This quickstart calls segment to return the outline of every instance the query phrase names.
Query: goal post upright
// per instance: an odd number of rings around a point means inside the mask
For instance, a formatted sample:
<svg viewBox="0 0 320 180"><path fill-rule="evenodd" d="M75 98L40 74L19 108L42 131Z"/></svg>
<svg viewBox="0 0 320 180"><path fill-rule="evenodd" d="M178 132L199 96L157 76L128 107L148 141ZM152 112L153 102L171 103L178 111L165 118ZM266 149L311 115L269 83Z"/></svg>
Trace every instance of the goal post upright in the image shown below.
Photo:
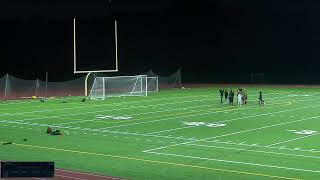
<svg viewBox="0 0 320 180"><path fill-rule="evenodd" d="M88 79L92 72L90 72L86 75L85 82L85 96L88 96Z"/></svg>
<svg viewBox="0 0 320 180"><path fill-rule="evenodd" d="M85 91L84 89L85 96L88 96L88 82L89 76L93 73L103 73L114 72L118 72L118 25L117 20L114 20L114 34L115 40L114 44L115 48L115 69L101 70L94 70L82 71L84 70L78 71L77 68L77 47L76 42L77 44L76 29L76 17L74 17L73 20L73 53L74 57L73 58L74 70L74 74L80 73L87 74L85 80Z"/></svg>

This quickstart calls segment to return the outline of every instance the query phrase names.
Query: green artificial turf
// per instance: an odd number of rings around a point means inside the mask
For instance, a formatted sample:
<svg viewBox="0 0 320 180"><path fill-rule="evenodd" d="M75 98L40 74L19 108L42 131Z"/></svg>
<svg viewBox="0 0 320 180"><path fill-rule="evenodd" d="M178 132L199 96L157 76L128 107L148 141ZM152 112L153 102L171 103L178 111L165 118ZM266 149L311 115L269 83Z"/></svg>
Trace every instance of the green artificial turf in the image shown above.
<svg viewBox="0 0 320 180"><path fill-rule="evenodd" d="M0 102L0 143L13 142L12 144L0 145L0 160L28 161L55 161L57 167L67 169L132 179L285 179L320 179L320 173L320 107L320 89L314 88L276 88L266 87L260 88L246 87L249 103L240 107L220 103L218 88L214 87L162 91L143 97L110 98L106 100L80 102L82 97L74 97L50 99L43 102L36 100L12 101ZM48 126L62 131L63 136L52 136L45 134ZM258 90L262 90L266 104L263 108L258 105Z"/></svg>

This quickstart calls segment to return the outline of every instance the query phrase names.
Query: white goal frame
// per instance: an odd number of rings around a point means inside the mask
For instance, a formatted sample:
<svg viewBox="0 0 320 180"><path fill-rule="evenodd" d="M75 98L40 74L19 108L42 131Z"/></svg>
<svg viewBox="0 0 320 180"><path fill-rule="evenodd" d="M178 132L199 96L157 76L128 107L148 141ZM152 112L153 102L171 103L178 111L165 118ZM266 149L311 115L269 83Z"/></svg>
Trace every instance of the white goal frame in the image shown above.
<svg viewBox="0 0 320 180"><path fill-rule="evenodd" d="M148 92L158 92L159 90L159 84L158 77L146 77L147 89ZM150 89L149 91L149 82L151 82L152 81L156 82L156 89L151 91Z"/></svg>
<svg viewBox="0 0 320 180"><path fill-rule="evenodd" d="M138 78L141 78L140 85L141 89L140 90L143 94L144 92L144 96L147 96L148 94L147 86L148 87L147 81L143 82L143 79L147 79L147 75L137 75L135 76L119 76L103 77L96 77L95 80L95 82L97 78L102 78L102 94L103 92L102 99L105 100L107 96L108 97L115 97L132 96L140 96L138 95L134 95L132 92L130 95L126 94L127 95L108 96L108 94L106 97L105 86L105 79L122 78L137 78L137 82L136 80L134 87L136 87L136 85L138 82ZM94 87L94 84L91 88L90 92L92 92ZM143 83L145 83L145 89L143 89Z"/></svg>

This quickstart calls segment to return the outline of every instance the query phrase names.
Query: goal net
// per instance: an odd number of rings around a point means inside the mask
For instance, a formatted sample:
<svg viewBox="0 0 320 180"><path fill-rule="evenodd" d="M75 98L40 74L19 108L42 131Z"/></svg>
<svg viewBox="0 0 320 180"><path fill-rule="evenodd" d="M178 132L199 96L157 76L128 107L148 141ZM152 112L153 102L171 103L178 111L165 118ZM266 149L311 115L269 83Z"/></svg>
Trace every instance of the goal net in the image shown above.
<svg viewBox="0 0 320 180"><path fill-rule="evenodd" d="M138 75L136 76L125 76L103 77L96 77L92 86L89 97L91 99L104 99L108 97L132 96L147 96L147 80L146 82L147 76L145 75Z"/></svg>
<svg viewBox="0 0 320 180"><path fill-rule="evenodd" d="M160 90L165 89L180 88L182 87L181 80L181 73L179 68L178 71L168 76L160 76L155 73L151 70L145 73L148 77L148 78L155 77L157 78L158 84L158 89Z"/></svg>
<svg viewBox="0 0 320 180"><path fill-rule="evenodd" d="M144 84L145 82L147 86L147 92L158 92L159 88L157 87L159 86L158 83L158 77L150 77L144 76L146 77L143 77Z"/></svg>

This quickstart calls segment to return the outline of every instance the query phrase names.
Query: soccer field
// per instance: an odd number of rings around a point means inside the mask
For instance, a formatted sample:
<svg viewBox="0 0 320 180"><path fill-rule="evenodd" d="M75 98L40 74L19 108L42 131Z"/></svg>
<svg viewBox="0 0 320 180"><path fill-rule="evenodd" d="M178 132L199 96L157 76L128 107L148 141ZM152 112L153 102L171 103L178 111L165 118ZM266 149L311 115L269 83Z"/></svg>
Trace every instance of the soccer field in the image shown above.
<svg viewBox="0 0 320 180"><path fill-rule="evenodd" d="M320 179L320 88L273 88L269 87L257 88L247 88L249 103L240 107L220 103L218 88L212 87L161 91L144 97L109 98L103 101L92 101L80 102L81 97L70 97L62 99L52 99L42 102L37 100L9 101L0 103L0 139L2 143L12 141L10 145L0 145L0 160L34 161L55 161L58 168L80 171L131 179L251 179ZM48 126L62 131L63 136L52 136L45 134ZM263 89L263 94L266 104L263 108L258 105L258 91Z"/></svg>

